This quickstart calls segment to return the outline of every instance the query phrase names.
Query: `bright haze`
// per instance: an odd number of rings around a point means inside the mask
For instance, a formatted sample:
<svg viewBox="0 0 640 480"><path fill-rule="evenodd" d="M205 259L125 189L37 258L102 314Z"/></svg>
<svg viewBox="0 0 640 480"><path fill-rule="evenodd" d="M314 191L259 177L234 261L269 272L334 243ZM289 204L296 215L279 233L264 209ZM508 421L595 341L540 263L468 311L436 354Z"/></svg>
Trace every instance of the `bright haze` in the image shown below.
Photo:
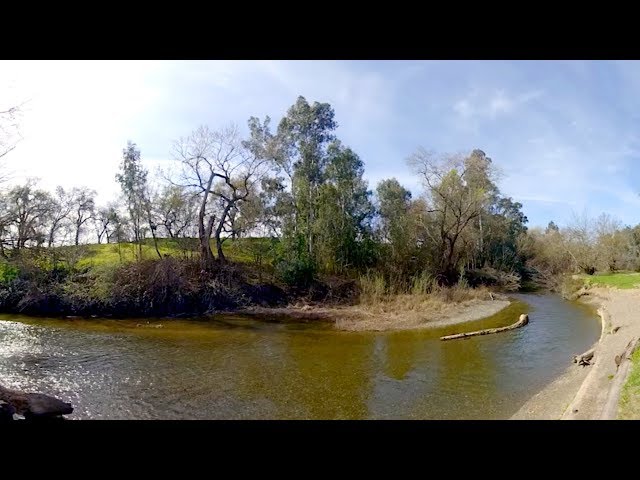
<svg viewBox="0 0 640 480"><path fill-rule="evenodd" d="M632 61L173 61L1 61L0 66L0 110L26 101L20 124L21 143L3 159L15 182L38 176L43 187L86 185L98 191L98 203L105 203L120 192L114 178L127 140L135 141L149 170L169 166L171 143L204 123L215 129L233 121L246 132L249 116L271 116L273 129L300 94L310 101L328 102L335 108L339 138L362 157L371 189L382 178L395 177L417 195L420 190L419 179L406 167L405 159L419 146L442 153L469 152L476 147L484 151L502 171L499 185L503 193L522 203L531 225L546 225L551 219L561 224L569 220L572 212L609 213L630 226L640 222L639 170L633 168L639 157L640 63Z"/></svg>

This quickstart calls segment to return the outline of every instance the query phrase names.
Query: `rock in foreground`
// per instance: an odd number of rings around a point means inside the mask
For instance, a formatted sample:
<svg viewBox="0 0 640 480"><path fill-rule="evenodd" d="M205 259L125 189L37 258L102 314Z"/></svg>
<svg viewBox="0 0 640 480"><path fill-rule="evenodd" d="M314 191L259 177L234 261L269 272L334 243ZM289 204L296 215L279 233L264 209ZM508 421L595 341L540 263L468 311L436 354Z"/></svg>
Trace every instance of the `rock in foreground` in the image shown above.
<svg viewBox="0 0 640 480"><path fill-rule="evenodd" d="M6 417L11 416L15 413L23 416L27 419L39 419L60 417L62 415L72 414L73 410L71 404L45 394L37 393L28 393L7 389L0 386L0 417L4 416Z"/></svg>

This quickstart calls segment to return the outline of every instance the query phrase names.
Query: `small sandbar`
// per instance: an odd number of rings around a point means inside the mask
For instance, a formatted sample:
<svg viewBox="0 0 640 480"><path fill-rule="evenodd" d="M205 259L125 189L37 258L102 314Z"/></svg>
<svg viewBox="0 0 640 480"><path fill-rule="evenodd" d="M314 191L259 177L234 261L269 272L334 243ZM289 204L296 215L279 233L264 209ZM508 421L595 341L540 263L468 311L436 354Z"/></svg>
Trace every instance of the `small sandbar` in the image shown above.
<svg viewBox="0 0 640 480"><path fill-rule="evenodd" d="M374 306L343 306L329 307L304 305L279 308L270 308L258 307L250 308L239 313L255 316L280 317L296 320L333 322L337 329L347 331L383 331L431 328L440 328L470 322L492 316L509 306L511 302L503 298L492 300L472 299L456 303L448 303L426 302L422 304L413 302L405 302L404 307L401 299L391 304L382 304Z"/></svg>

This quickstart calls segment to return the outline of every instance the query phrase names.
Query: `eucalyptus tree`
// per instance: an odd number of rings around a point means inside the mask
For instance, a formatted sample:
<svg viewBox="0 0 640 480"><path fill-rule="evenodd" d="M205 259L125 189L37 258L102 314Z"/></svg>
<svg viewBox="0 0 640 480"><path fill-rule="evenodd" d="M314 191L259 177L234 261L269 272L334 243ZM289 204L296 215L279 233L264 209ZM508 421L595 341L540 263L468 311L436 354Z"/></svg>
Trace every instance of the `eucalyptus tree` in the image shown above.
<svg viewBox="0 0 640 480"><path fill-rule="evenodd" d="M397 179L391 178L380 181L376 188L378 222L377 227L378 238L387 254L384 258L386 264L396 270L405 272L407 262L414 254L416 247L416 239L413 233L411 214L412 196L411 192L400 184Z"/></svg>
<svg viewBox="0 0 640 480"><path fill-rule="evenodd" d="M144 207L144 191L147 180L147 172L141 164L141 154L135 143L128 141L125 149L123 149L123 157L120 166L120 172L116 174L116 180L120 185L126 203L133 232L134 241L138 244L138 258L142 258L142 243L143 237L142 224L145 212Z"/></svg>
<svg viewBox="0 0 640 480"><path fill-rule="evenodd" d="M367 183L363 178L364 164L357 154L349 148L343 146L338 140L330 144L327 150L327 160L323 175L323 182L318 189L316 220L312 227L317 244L316 259L325 270L339 272L348 269L367 265L371 261L368 241L371 237L371 221L374 211Z"/></svg>
<svg viewBox="0 0 640 480"><path fill-rule="evenodd" d="M294 233L299 239L298 243L302 244L307 255L313 260L316 256L315 252L317 231L314 226L318 213L320 187L324 180L325 169L327 162L327 149L329 144L336 139L334 132L337 127L334 111L330 104L315 102L311 105L301 95L279 123L275 140L275 145L272 149L277 164L290 177L292 198L295 208Z"/></svg>

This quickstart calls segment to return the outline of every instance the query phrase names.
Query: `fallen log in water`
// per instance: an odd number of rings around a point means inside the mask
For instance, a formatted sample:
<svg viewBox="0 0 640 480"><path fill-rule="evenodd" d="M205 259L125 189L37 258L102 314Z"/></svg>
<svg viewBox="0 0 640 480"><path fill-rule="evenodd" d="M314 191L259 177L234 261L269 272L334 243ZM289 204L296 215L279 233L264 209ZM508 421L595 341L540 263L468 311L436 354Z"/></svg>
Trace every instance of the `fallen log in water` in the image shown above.
<svg viewBox="0 0 640 480"><path fill-rule="evenodd" d="M70 414L74 411L70 403L64 402L54 397L48 395L37 393L28 393L7 389L0 386L0 402L5 403L5 409L11 408L14 412L27 418L47 418L58 417L62 415Z"/></svg>
<svg viewBox="0 0 640 480"><path fill-rule="evenodd" d="M527 314L521 314L518 321L511 325L505 327L493 328L476 331L465 333L454 334L441 337L440 336L440 340L449 340L463 338L467 338L473 336L484 335L502 332L515 329L523 326L529 323L529 319Z"/></svg>

